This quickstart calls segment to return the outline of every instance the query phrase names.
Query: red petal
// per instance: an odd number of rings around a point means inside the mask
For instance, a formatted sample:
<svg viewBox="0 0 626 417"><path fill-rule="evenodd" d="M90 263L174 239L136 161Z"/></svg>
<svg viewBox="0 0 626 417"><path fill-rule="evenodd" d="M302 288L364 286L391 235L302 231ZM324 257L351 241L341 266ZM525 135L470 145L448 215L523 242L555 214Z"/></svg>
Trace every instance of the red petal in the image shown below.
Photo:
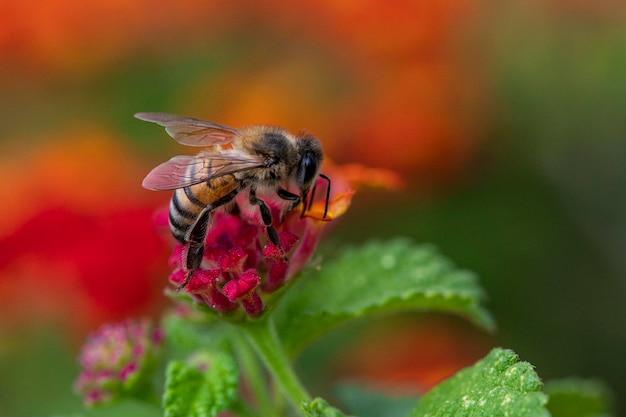
<svg viewBox="0 0 626 417"><path fill-rule="evenodd" d="M201 270L195 271L193 275L186 288L186 292L193 294L208 294L210 288L214 287L217 280L221 274L221 270Z"/></svg>
<svg viewBox="0 0 626 417"><path fill-rule="evenodd" d="M220 267L223 272L232 272L239 273L243 270L243 266L248 256L244 250L239 247L234 247L220 257L219 262Z"/></svg>
<svg viewBox="0 0 626 417"><path fill-rule="evenodd" d="M299 240L298 236L291 233L285 232L279 232L279 237L282 248L285 254L288 254L293 248ZM277 246L270 242L268 242L262 252L262 256L273 259L277 261L284 261L283 254Z"/></svg>
<svg viewBox="0 0 626 417"><path fill-rule="evenodd" d="M232 280L225 284L221 292L232 302L233 302L254 289L260 284L260 278L254 269L248 269L243 273L239 279Z"/></svg>
<svg viewBox="0 0 626 417"><path fill-rule="evenodd" d="M289 263L279 262L274 262L270 270L266 281L263 286L263 290L268 293L275 291L283 285L286 277L288 267Z"/></svg>
<svg viewBox="0 0 626 417"><path fill-rule="evenodd" d="M182 268L178 268L174 270L173 270L171 274L169 276L169 280L172 284L179 285L183 283L185 279L185 272Z"/></svg>
<svg viewBox="0 0 626 417"><path fill-rule="evenodd" d="M247 314L252 317L256 317L260 315L263 310L263 303L259 295L255 292L251 292L241 300L242 307Z"/></svg>

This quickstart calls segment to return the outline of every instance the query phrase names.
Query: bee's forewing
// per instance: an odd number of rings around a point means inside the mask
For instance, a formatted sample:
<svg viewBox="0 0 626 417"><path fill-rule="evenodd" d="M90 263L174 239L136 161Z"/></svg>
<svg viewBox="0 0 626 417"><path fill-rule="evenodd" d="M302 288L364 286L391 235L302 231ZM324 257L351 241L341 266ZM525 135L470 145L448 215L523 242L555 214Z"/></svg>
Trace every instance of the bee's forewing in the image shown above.
<svg viewBox="0 0 626 417"><path fill-rule="evenodd" d="M206 166L204 159L193 156L175 156L168 161L161 164L153 169L145 178L142 183L143 188L153 190L170 190L200 183L209 179L210 175Z"/></svg>
<svg viewBox="0 0 626 417"><path fill-rule="evenodd" d="M263 161L256 157L232 150L228 152L203 152L196 156L176 156L156 167L147 175L142 184L143 188L154 190L171 190L208 181L212 178L263 167Z"/></svg>
<svg viewBox="0 0 626 417"><path fill-rule="evenodd" d="M145 121L156 123L165 127L166 131L170 136L183 145L205 147L227 143L231 142L234 136L238 133L238 129L212 122L189 117L179 116L165 113L149 112L143 112L133 115L138 119Z"/></svg>

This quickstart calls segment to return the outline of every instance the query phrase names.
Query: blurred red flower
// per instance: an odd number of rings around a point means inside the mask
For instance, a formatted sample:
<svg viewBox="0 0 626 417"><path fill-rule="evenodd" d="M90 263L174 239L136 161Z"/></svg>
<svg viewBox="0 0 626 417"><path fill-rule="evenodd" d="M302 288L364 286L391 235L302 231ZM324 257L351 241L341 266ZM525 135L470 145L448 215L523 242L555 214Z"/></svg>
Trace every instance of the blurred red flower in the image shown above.
<svg viewBox="0 0 626 417"><path fill-rule="evenodd" d="M157 277L165 273L166 242L159 233L153 221L155 209L159 204L150 193L141 190L142 166L114 138L93 128L79 128L60 134L30 153L18 151L12 156L5 155L0 161L0 175L7 180L0 183L0 194L12 197L0 221L0 311L6 325L34 322L58 321L70 329L84 330L106 321L118 320L128 316L149 313L161 304L163 284Z"/></svg>
<svg viewBox="0 0 626 417"><path fill-rule="evenodd" d="M148 48L153 51L168 50L169 42L180 42L194 33L205 33L208 25L214 32L220 20L220 8L213 3L200 0L162 1L157 3L146 0L87 0L80 3L80 7L72 0L39 0L36 4L15 0L4 0L0 21L0 60L8 65L3 69L12 68L39 76L50 72L77 75L88 74L113 63L143 48ZM172 32L177 32L179 36L171 37Z"/></svg>

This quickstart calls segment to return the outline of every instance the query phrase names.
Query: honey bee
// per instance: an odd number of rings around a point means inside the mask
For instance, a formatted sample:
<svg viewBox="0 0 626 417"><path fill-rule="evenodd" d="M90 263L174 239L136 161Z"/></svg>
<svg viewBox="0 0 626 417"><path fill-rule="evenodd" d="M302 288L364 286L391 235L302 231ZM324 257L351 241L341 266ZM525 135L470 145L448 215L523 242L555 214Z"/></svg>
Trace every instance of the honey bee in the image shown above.
<svg viewBox="0 0 626 417"><path fill-rule="evenodd" d="M280 220L302 203L302 216L311 205L318 176L327 181L325 209L323 217L326 219L330 192L330 179L319 171L324 157L320 141L309 133L294 135L279 127L260 125L238 129L208 121L163 113L144 112L135 114L136 118L163 126L168 134L180 144L205 148L196 156L176 156L153 169L143 181L142 187L152 190L174 190L169 207L169 224L173 237L184 245L182 260L186 278L177 290L184 288L202 262L205 239L214 211L221 208L228 210L234 207L233 201L238 194L247 190L249 203L258 208L269 239L281 252L286 260L268 205L257 194L272 192L287 203L281 212ZM291 186L298 190L297 194L288 190Z"/></svg>

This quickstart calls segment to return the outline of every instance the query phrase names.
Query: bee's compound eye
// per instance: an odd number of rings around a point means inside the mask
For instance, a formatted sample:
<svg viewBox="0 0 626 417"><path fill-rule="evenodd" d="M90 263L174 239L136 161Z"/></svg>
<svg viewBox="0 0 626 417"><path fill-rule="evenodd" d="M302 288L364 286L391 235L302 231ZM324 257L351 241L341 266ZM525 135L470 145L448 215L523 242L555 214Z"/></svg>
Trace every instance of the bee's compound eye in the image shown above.
<svg viewBox="0 0 626 417"><path fill-rule="evenodd" d="M312 182L318 171L318 160L316 156L311 152L305 152L301 160L300 165L298 171L298 185L303 186L309 184Z"/></svg>

